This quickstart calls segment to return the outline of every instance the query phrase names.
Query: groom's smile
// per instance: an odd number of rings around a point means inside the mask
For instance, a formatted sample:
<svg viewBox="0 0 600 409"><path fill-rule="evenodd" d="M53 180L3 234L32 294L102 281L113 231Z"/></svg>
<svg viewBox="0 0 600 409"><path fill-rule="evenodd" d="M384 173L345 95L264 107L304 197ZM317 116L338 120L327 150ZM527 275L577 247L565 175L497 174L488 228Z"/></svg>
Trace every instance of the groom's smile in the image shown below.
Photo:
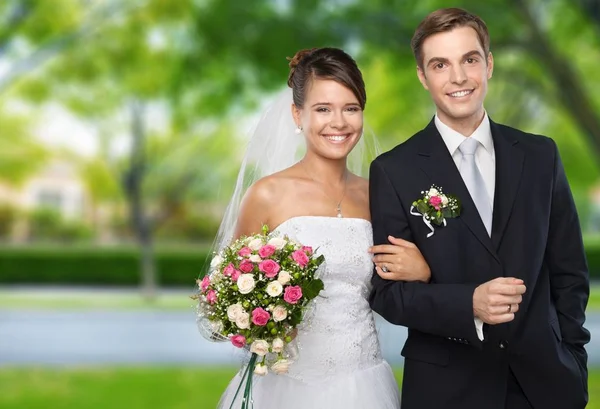
<svg viewBox="0 0 600 409"><path fill-rule="evenodd" d="M462 90L449 93L447 95L453 98L464 98L472 94L474 90L475 89L470 89L468 90Z"/></svg>

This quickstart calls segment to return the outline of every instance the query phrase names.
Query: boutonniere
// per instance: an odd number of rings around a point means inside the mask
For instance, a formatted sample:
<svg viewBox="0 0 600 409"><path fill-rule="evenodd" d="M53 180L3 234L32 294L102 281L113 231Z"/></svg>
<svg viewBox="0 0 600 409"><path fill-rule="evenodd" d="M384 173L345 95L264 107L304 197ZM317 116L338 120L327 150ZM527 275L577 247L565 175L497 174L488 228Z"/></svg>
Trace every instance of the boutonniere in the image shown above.
<svg viewBox="0 0 600 409"><path fill-rule="evenodd" d="M427 238L431 237L434 233L434 228L431 224L438 226L446 226L446 219L459 217L461 208L460 200L456 197L452 195L448 195L444 194L441 188L434 185L427 191L421 191L423 197L413 202L410 211L411 215L418 216L422 216L424 223L428 226L431 231L427 236Z"/></svg>

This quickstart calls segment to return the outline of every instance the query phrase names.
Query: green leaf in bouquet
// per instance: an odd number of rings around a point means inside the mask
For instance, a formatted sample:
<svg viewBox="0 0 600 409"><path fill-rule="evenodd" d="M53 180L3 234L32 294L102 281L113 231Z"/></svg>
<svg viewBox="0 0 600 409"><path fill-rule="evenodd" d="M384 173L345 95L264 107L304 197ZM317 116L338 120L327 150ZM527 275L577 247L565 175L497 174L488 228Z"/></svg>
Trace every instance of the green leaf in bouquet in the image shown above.
<svg viewBox="0 0 600 409"><path fill-rule="evenodd" d="M314 279L313 281L307 282L303 289L302 293L303 295L307 300L311 300L315 298L324 288L324 284L322 280L320 279Z"/></svg>
<svg viewBox="0 0 600 409"><path fill-rule="evenodd" d="M296 327L302 320L302 310L299 308L297 308L293 310L289 316L289 324L294 327Z"/></svg>
<svg viewBox="0 0 600 409"><path fill-rule="evenodd" d="M311 258L308 265L311 267L319 267L325 260L324 254L317 257L312 259Z"/></svg>

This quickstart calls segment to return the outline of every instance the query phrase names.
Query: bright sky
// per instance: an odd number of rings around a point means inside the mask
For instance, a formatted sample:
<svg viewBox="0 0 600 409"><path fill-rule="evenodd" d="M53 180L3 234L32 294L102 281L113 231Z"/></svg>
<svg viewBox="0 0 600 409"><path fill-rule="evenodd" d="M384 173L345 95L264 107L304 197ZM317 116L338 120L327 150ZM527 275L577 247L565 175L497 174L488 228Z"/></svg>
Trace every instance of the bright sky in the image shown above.
<svg viewBox="0 0 600 409"><path fill-rule="evenodd" d="M51 104L43 109L39 120L39 124L35 130L35 135L44 143L50 146L57 147L65 147L82 155L90 157L94 155L98 148L98 131L88 124L80 120L69 112L56 104Z"/></svg>

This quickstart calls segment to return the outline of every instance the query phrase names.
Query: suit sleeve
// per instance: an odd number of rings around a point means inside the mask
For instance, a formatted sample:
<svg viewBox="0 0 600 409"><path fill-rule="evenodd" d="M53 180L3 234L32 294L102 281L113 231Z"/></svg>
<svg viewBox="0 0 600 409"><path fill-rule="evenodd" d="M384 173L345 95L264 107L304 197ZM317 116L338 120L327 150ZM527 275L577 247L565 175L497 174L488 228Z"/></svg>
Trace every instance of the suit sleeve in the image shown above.
<svg viewBox="0 0 600 409"><path fill-rule="evenodd" d="M473 294L477 284L446 284L394 281L383 279L375 272L372 278L373 289L370 298L371 308L391 323L434 335L446 337L456 337L466 339L471 345L481 348L482 344L477 335L474 323L473 304ZM376 160L370 166L370 208L373 227L374 244L387 244L389 235L414 242L407 219L408 215L383 166Z"/></svg>
<svg viewBox="0 0 600 409"><path fill-rule="evenodd" d="M550 270L550 282L552 295L557 313L563 342L573 353L581 366L587 373L587 354L583 346L590 341L590 332L583 327L585 319L585 311L589 296L589 275L577 212L556 144L554 144L555 159L554 168L554 181L546 255L546 260Z"/></svg>

